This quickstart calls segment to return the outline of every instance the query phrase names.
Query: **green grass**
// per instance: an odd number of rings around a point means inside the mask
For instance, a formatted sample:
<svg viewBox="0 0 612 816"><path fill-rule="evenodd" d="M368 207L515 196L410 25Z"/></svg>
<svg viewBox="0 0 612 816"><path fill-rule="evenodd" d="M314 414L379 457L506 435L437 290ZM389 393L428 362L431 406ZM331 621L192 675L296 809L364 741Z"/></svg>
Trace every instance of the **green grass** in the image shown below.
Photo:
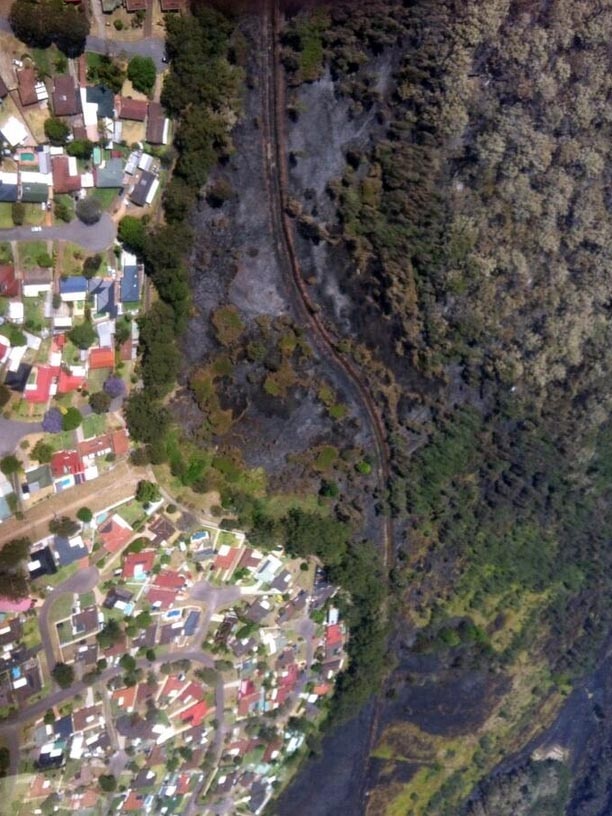
<svg viewBox="0 0 612 816"><path fill-rule="evenodd" d="M219 545L226 545L234 547L238 546L240 542L238 538L232 533L228 531L220 531L218 541Z"/></svg>
<svg viewBox="0 0 612 816"><path fill-rule="evenodd" d="M56 623L69 617L71 613L73 601L73 593L63 593L52 604L49 617L52 623Z"/></svg>
<svg viewBox="0 0 612 816"><path fill-rule="evenodd" d="M57 451L75 448L75 436L74 431L63 431L57 434L49 434L44 438L45 442L49 444Z"/></svg>
<svg viewBox="0 0 612 816"><path fill-rule="evenodd" d="M106 419L105 415L91 414L83 419L82 427L84 438L86 439L103 434L106 430Z"/></svg>
<svg viewBox="0 0 612 816"><path fill-rule="evenodd" d="M109 374L109 369L96 369L89 372L88 377L88 390L92 393L100 391Z"/></svg>
<svg viewBox="0 0 612 816"><path fill-rule="evenodd" d="M24 242L19 244L19 255L22 266L26 268L32 268L38 266L38 258L47 252L47 246L46 241L38 240Z"/></svg>
<svg viewBox="0 0 612 816"><path fill-rule="evenodd" d="M87 254L81 247L70 242L66 242L62 249L62 275L68 276L81 275L83 268L83 263Z"/></svg>
<svg viewBox="0 0 612 816"><path fill-rule="evenodd" d="M2 202L0 205L0 228L5 229L11 229L14 225L12 217L12 206L10 203Z"/></svg>
<svg viewBox="0 0 612 816"><path fill-rule="evenodd" d="M331 469L335 463L338 457L338 449L332 446L323 446L318 452L314 462L314 466L317 471L327 471Z"/></svg>
<svg viewBox="0 0 612 816"><path fill-rule="evenodd" d="M127 522L132 526L145 517L145 514L141 504L134 500L133 500L121 506L115 511Z"/></svg>
<svg viewBox="0 0 612 816"><path fill-rule="evenodd" d="M40 204L32 203L25 203L25 218L24 223L25 225L36 226L42 225L45 219L46 211L42 209Z"/></svg>
<svg viewBox="0 0 612 816"><path fill-rule="evenodd" d="M60 568L56 574L52 575L44 575L37 579L35 583L40 587L49 586L55 587L74 574L78 571L79 567L77 563L74 563L66 567Z"/></svg>
<svg viewBox="0 0 612 816"><path fill-rule="evenodd" d="M101 61L101 55L96 53L88 52L86 54L86 59L87 69L93 69L97 70L99 68Z"/></svg>
<svg viewBox="0 0 612 816"><path fill-rule="evenodd" d="M80 603L81 609L91 606L95 605L95 596L92 590L80 596Z"/></svg>
<svg viewBox="0 0 612 816"><path fill-rule="evenodd" d="M79 350L67 337L62 353L62 359L66 364L71 365L79 362L80 356Z"/></svg>
<svg viewBox="0 0 612 816"><path fill-rule="evenodd" d="M44 303L44 296L40 296L35 298L23 298L24 308L24 328L35 333L39 333L44 327L48 328L49 322L44 317L44 313L43 309Z"/></svg>
<svg viewBox="0 0 612 816"><path fill-rule="evenodd" d="M36 66L41 77L50 76L67 72L67 61L56 46L54 45L47 48L34 48L30 49L30 54Z"/></svg>
<svg viewBox="0 0 612 816"><path fill-rule="evenodd" d="M11 246L10 242L2 241L0 244L0 263L13 263L13 255Z"/></svg>
<svg viewBox="0 0 612 816"><path fill-rule="evenodd" d="M75 216L75 204L74 199L69 195L63 194L59 194L54 196L54 200L65 205L68 209L71 215L71 220L73 220ZM62 223L61 221L57 221L57 223Z"/></svg>
<svg viewBox="0 0 612 816"><path fill-rule="evenodd" d="M116 198L120 188L95 188L92 193L93 197L100 202L101 206L105 210L109 209Z"/></svg>

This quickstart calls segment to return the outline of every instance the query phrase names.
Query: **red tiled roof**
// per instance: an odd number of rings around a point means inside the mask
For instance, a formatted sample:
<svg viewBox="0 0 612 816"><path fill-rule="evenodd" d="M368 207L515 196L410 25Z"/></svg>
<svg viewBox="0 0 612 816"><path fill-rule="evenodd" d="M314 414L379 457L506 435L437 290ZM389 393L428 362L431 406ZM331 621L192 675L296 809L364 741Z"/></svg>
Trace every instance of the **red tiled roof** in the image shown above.
<svg viewBox="0 0 612 816"><path fill-rule="evenodd" d="M124 527L116 519L114 515L98 528L98 534L102 542L104 549L113 554L119 551L130 539L134 535L134 531L128 526Z"/></svg>
<svg viewBox="0 0 612 816"><path fill-rule="evenodd" d="M175 11L181 11L184 7L184 0L160 0L161 4L161 8L162 12Z"/></svg>
<svg viewBox="0 0 612 816"><path fill-rule="evenodd" d="M86 386L87 382L86 378L72 375L62 368L59 373L58 388L58 393L65 394L77 390Z"/></svg>
<svg viewBox="0 0 612 816"><path fill-rule="evenodd" d="M204 690L202 685L192 681L182 691L178 699L182 702L187 704L192 700L197 701L202 699L204 695Z"/></svg>
<svg viewBox="0 0 612 816"><path fill-rule="evenodd" d="M53 110L56 116L70 116L80 112L80 99L78 95L75 82L70 74L55 76L52 96Z"/></svg>
<svg viewBox="0 0 612 816"><path fill-rule="evenodd" d="M15 271L13 266L4 264L0 266L0 296L8 298L18 297L20 295L21 287L21 283L15 276Z"/></svg>
<svg viewBox="0 0 612 816"><path fill-rule="evenodd" d="M53 454L50 465L53 476L57 478L67 474L75 475L83 472L84 467L77 451L60 451Z"/></svg>
<svg viewBox="0 0 612 816"><path fill-rule="evenodd" d="M36 376L35 389L28 389L24 391L24 396L27 401L37 403L46 403L50 397L50 391L54 378L59 374L59 367L49 366L39 366L35 368Z"/></svg>
<svg viewBox="0 0 612 816"><path fill-rule="evenodd" d="M177 589L182 589L185 585L186 581L186 577L176 571L167 570L157 575L153 583L155 587L168 590Z"/></svg>
<svg viewBox="0 0 612 816"><path fill-rule="evenodd" d="M74 176L70 176L69 157L61 155L52 157L52 164L53 184L55 193L59 193L64 194L80 190L82 185L80 173Z"/></svg>
<svg viewBox="0 0 612 816"><path fill-rule="evenodd" d="M184 722L190 722L192 726L196 727L202 724L209 710L205 701L201 700L185 710L180 715L180 719Z"/></svg>
<svg viewBox="0 0 612 816"><path fill-rule="evenodd" d="M127 432L123 429L111 432L111 442L113 450L116 456L127 454L129 450L129 438Z"/></svg>
<svg viewBox="0 0 612 816"><path fill-rule="evenodd" d="M168 676L160 694L162 696L170 697L174 692L178 693L185 685L185 680L181 681L178 677L170 675L172 676ZM177 696L175 694L172 696Z"/></svg>
<svg viewBox="0 0 612 816"><path fill-rule="evenodd" d="M165 609L169 608L175 603L177 593L173 591L151 587L148 592L147 597L147 601L151 604L159 604L158 608Z"/></svg>
<svg viewBox="0 0 612 816"><path fill-rule="evenodd" d="M242 551L240 548L229 548L225 554L218 554L215 559L214 564L214 568L224 572L232 568L241 555Z"/></svg>
<svg viewBox="0 0 612 816"><path fill-rule="evenodd" d="M78 443L78 450L80 455L83 456L99 455L112 450L112 440L110 434L106 434L90 439Z"/></svg>
<svg viewBox="0 0 612 816"><path fill-rule="evenodd" d="M133 12L147 9L148 3L151 0L126 0L126 10L129 12Z"/></svg>
<svg viewBox="0 0 612 816"><path fill-rule="evenodd" d="M36 73L34 67L28 67L17 72L18 91L20 99L22 105L25 106L37 103L38 99L35 88L36 80Z"/></svg>
<svg viewBox="0 0 612 816"><path fill-rule="evenodd" d="M138 793L132 790L130 790L127 797L122 806L122 810L131 812L134 811L142 812L144 809L144 795Z"/></svg>
<svg viewBox="0 0 612 816"><path fill-rule="evenodd" d="M91 369L114 368L115 362L115 353L113 349L107 348L95 348L90 350L89 359L89 365Z"/></svg>
<svg viewBox="0 0 612 816"><path fill-rule="evenodd" d="M155 559L155 552L150 550L146 550L139 553L128 553L124 559L122 573L122 578L127 579L133 578L138 571L139 574L146 573L150 573L152 569Z"/></svg>
<svg viewBox="0 0 612 816"><path fill-rule="evenodd" d="M112 695L112 699L117 701L117 703L124 709L133 708L136 697L136 686L124 688L115 690Z"/></svg>
<svg viewBox="0 0 612 816"><path fill-rule="evenodd" d="M339 624L328 625L325 632L326 647L332 647L343 643L343 635L341 625Z"/></svg>
<svg viewBox="0 0 612 816"><path fill-rule="evenodd" d="M145 100L139 100L128 97L117 96L115 105L118 110L120 119L124 119L138 121L144 121L146 117L149 103Z"/></svg>

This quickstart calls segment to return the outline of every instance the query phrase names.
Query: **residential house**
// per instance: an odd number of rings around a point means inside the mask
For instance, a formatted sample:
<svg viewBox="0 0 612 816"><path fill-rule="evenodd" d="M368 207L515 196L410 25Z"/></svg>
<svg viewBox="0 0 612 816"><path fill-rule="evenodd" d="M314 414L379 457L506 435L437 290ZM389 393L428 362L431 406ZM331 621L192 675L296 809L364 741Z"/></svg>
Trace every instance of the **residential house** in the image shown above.
<svg viewBox="0 0 612 816"><path fill-rule="evenodd" d="M247 619L254 623L259 624L269 615L272 610L272 603L265 597L256 600L247 610L245 615Z"/></svg>
<svg viewBox="0 0 612 816"><path fill-rule="evenodd" d="M185 0L160 0L160 6L163 13L183 11L185 7Z"/></svg>
<svg viewBox="0 0 612 816"><path fill-rule="evenodd" d="M74 638L83 637L98 632L100 628L99 616L97 608L95 605L86 608L71 616L71 622L72 631Z"/></svg>
<svg viewBox="0 0 612 816"><path fill-rule="evenodd" d="M53 541L53 547L57 555L60 566L68 566L73 563L88 556L89 552L81 536L77 535L69 539L61 536L54 536Z"/></svg>
<svg viewBox="0 0 612 816"><path fill-rule="evenodd" d="M143 206L151 204L159 186L159 179L152 173L144 170L130 195L131 201L138 206Z"/></svg>
<svg viewBox="0 0 612 816"><path fill-rule="evenodd" d="M52 269L37 267L24 270L22 274L23 284L23 297L37 297L52 290L53 274Z"/></svg>
<svg viewBox="0 0 612 816"><path fill-rule="evenodd" d="M30 552L30 560L27 566L29 574L31 580L34 580L45 575L51 575L57 573L57 567L55 559L48 544Z"/></svg>
<svg viewBox="0 0 612 816"><path fill-rule="evenodd" d="M147 100L139 100L128 97L123 97L119 95L115 97L115 108L120 119L145 122L149 104Z"/></svg>
<svg viewBox="0 0 612 816"><path fill-rule="evenodd" d="M0 296L6 298L15 298L20 296L21 290L21 281L16 278L14 266L6 264L0 264Z"/></svg>
<svg viewBox="0 0 612 816"><path fill-rule="evenodd" d="M27 129L22 122L13 116L10 116L4 124L0 128L3 138L10 146L15 147L23 143L30 137Z"/></svg>
<svg viewBox="0 0 612 816"><path fill-rule="evenodd" d="M152 550L144 550L138 553L128 553L124 558L121 577L125 580L143 582L151 572L155 561L155 552Z"/></svg>
<svg viewBox="0 0 612 816"><path fill-rule="evenodd" d="M149 525L149 530L155 536L152 540L153 545L160 546L168 544L176 533L176 529L169 520L162 516L157 516Z"/></svg>
<svg viewBox="0 0 612 816"><path fill-rule="evenodd" d="M98 340L100 348L114 348L114 334L115 328L114 321L108 320L104 320L97 323L95 327L98 336Z"/></svg>
<svg viewBox="0 0 612 816"><path fill-rule="evenodd" d="M80 97L74 78L69 74L58 75L54 78L52 96L52 103L53 111L56 116L70 116L75 115L81 112L81 106Z"/></svg>
<svg viewBox="0 0 612 816"><path fill-rule="evenodd" d="M84 471L84 465L76 449L68 451L60 451L53 454L50 465L52 474L55 479L69 474L75 476Z"/></svg>
<svg viewBox="0 0 612 816"><path fill-rule="evenodd" d="M37 89L37 79L35 67L27 67L17 72L17 81L19 98L23 107L28 106L39 102L39 93Z"/></svg>
<svg viewBox="0 0 612 816"><path fill-rule="evenodd" d="M125 164L123 159L119 157L114 157L107 160L94 168L94 178L95 186L99 188L121 188L123 184L124 170Z"/></svg>
<svg viewBox="0 0 612 816"><path fill-rule="evenodd" d="M103 603L104 608L111 609L116 608L123 612L133 598L133 593L126 589L121 587L111 587Z"/></svg>
<svg viewBox="0 0 612 816"><path fill-rule="evenodd" d="M32 367L32 369L24 390L24 396L27 401L39 404L45 404L49 401L50 397L57 393L57 379L59 372L59 367L47 365L41 365Z"/></svg>
<svg viewBox="0 0 612 816"><path fill-rule="evenodd" d="M89 281L89 294L94 296L94 312L96 316L103 315L113 318L117 316L117 307L115 297L115 292L116 288L115 283L112 279L94 278Z"/></svg>
<svg viewBox="0 0 612 816"><path fill-rule="evenodd" d="M120 299L123 304L138 304L140 299L141 283L141 279L140 268L135 257L124 252L122 256L122 260L134 258L134 263L123 263L122 270L122 276L120 286Z"/></svg>
<svg viewBox="0 0 612 816"><path fill-rule="evenodd" d="M103 548L110 553L115 553L120 551L128 542L133 537L134 532L130 525L119 514L114 514L98 527L97 533L102 543Z"/></svg>
<svg viewBox="0 0 612 816"><path fill-rule="evenodd" d="M76 303L85 301L88 289L88 282L86 278L82 276L72 276L60 279L59 286L59 293L62 301L69 303Z"/></svg>
<svg viewBox="0 0 612 816"><path fill-rule="evenodd" d="M0 171L0 203L13 203L17 201L18 195L18 177L16 173Z"/></svg>
<svg viewBox="0 0 612 816"><path fill-rule="evenodd" d="M51 160L54 190L55 194L67 194L79 191L82 187L81 176L78 171L77 158L64 155L54 155Z"/></svg>
<svg viewBox="0 0 612 816"><path fill-rule="evenodd" d="M47 202L49 198L49 185L45 183L34 181L28 181L23 178L24 174L22 172L21 187L21 201L24 203L35 203L42 204ZM31 174L39 176L40 174Z"/></svg>
<svg viewBox="0 0 612 816"><path fill-rule="evenodd" d="M169 144L169 121L165 116L164 110L162 106L159 102L150 102L148 112L146 134L146 141L153 145Z"/></svg>
<svg viewBox="0 0 612 816"><path fill-rule="evenodd" d="M26 483L22 485L22 493L25 499L36 496L37 498L41 498L53 492L53 482L51 470L48 464L42 464L25 472Z"/></svg>
<svg viewBox="0 0 612 816"><path fill-rule="evenodd" d="M220 572L223 577L230 577L242 555L242 549L233 547L223 543L219 548L217 556L213 562L213 566L215 570Z"/></svg>
<svg viewBox="0 0 612 816"><path fill-rule="evenodd" d="M92 348L89 352L89 367L93 370L106 369L106 368L110 369L114 368L115 362L115 353L113 348Z"/></svg>

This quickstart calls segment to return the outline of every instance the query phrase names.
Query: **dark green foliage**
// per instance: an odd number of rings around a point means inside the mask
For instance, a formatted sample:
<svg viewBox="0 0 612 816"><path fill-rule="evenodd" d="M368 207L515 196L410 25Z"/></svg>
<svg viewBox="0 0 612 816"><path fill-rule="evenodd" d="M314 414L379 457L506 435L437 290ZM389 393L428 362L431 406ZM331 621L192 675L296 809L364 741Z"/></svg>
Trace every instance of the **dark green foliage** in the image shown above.
<svg viewBox="0 0 612 816"><path fill-rule="evenodd" d="M136 90L148 94L151 92L155 84L156 76L156 71L155 64L150 57L134 56L129 61L127 72L127 76Z"/></svg>
<svg viewBox="0 0 612 816"><path fill-rule="evenodd" d="M51 144L59 146L64 145L70 133L70 127L62 120L55 117L49 117L44 124L44 131Z"/></svg>
<svg viewBox="0 0 612 816"><path fill-rule="evenodd" d="M82 507L77 511L76 516L79 520L85 523L91 522L93 515L92 511L87 507Z"/></svg>
<svg viewBox="0 0 612 816"><path fill-rule="evenodd" d="M72 666L61 662L56 664L51 673L53 678L61 688L69 688L74 681L74 670Z"/></svg>
<svg viewBox="0 0 612 816"><path fill-rule="evenodd" d="M91 322L86 320L86 321L73 327L68 334L71 341L74 345L81 349L86 349L93 345L97 337L96 332Z"/></svg>
<svg viewBox="0 0 612 816"><path fill-rule="evenodd" d="M0 384L0 408L4 407L10 400L11 396L11 392L5 384Z"/></svg>
<svg viewBox="0 0 612 816"><path fill-rule="evenodd" d="M11 8L9 19L14 35L31 47L46 48L54 42L67 56L75 57L83 52L87 35L89 34L89 18L84 4L67 4L61 0L15 0Z"/></svg>
<svg viewBox="0 0 612 816"><path fill-rule="evenodd" d="M111 618L106 623L104 627L96 636L98 642L101 649L108 649L120 642L123 636L123 632L120 625L116 620Z"/></svg>
<svg viewBox="0 0 612 816"><path fill-rule="evenodd" d="M154 400L144 391L134 391L130 395L125 405L126 418L130 434L135 441L149 443L164 435L169 425L169 415L166 409Z"/></svg>
<svg viewBox="0 0 612 816"><path fill-rule="evenodd" d="M110 396L105 391L100 391L90 395L89 402L93 412L97 414L102 414L108 412L112 401Z"/></svg>
<svg viewBox="0 0 612 816"><path fill-rule="evenodd" d="M146 237L146 228L143 220L132 216L126 215L120 220L118 228L118 238L128 249L140 256L143 254Z"/></svg>
<svg viewBox="0 0 612 816"><path fill-rule="evenodd" d="M114 775L102 775L98 778L98 782L101 790L108 793L117 790L117 781Z"/></svg>
<svg viewBox="0 0 612 816"><path fill-rule="evenodd" d="M107 55L100 55L96 65L89 68L87 74L87 79L93 83L102 85L117 93L121 91L125 76L119 64Z"/></svg>
<svg viewBox="0 0 612 816"><path fill-rule="evenodd" d="M20 226L24 224L26 211L25 206L22 202L14 202L11 206L11 215L13 222L15 226Z"/></svg>
<svg viewBox="0 0 612 816"><path fill-rule="evenodd" d="M28 575L24 565L28 557L31 544L30 540L25 538L13 539L4 544L0 551L0 595L14 600L26 597L29 589Z"/></svg>
<svg viewBox="0 0 612 816"><path fill-rule="evenodd" d="M85 198L78 201L76 205L76 215L83 223L90 226L96 224L100 220L102 213L102 208L100 203L94 196L90 195Z"/></svg>
<svg viewBox="0 0 612 816"><path fill-rule="evenodd" d="M74 430L80 426L82 422L82 416L79 410L74 407L69 407L63 415L62 422L62 427L64 431L69 431Z"/></svg>
<svg viewBox="0 0 612 816"><path fill-rule="evenodd" d="M148 394L152 397L164 396L174 384L181 361L176 341L175 324L175 314L170 306L158 300L145 316L139 320L140 332L140 341L142 353L141 367L143 383Z"/></svg>
<svg viewBox="0 0 612 816"><path fill-rule="evenodd" d="M50 462L55 449L50 444L46 443L43 439L39 439L32 450L30 456L42 464Z"/></svg>
<svg viewBox="0 0 612 816"><path fill-rule="evenodd" d="M89 139L75 139L66 146L66 151L68 155L76 157L80 159L87 160L92 156L94 145Z"/></svg>
<svg viewBox="0 0 612 816"><path fill-rule="evenodd" d="M52 534L68 538L76 534L80 529L80 525L74 520L67 516L54 517L49 523L49 530Z"/></svg>
<svg viewBox="0 0 612 816"><path fill-rule="evenodd" d="M144 504L149 504L158 501L161 497L158 485L155 483L144 480L138 482L136 494L136 500Z"/></svg>
<svg viewBox="0 0 612 816"><path fill-rule="evenodd" d="M0 461L0 470L3 474L8 476L16 474L22 469L22 462L14 455L10 454L3 457Z"/></svg>
<svg viewBox="0 0 612 816"><path fill-rule="evenodd" d="M103 259L101 255L97 254L86 258L83 264L83 276L88 280L94 277L99 270Z"/></svg>
<svg viewBox="0 0 612 816"><path fill-rule="evenodd" d="M73 216L73 212L71 207L64 201L57 197L54 201L54 214L56 218L66 223L68 223L72 220Z"/></svg>

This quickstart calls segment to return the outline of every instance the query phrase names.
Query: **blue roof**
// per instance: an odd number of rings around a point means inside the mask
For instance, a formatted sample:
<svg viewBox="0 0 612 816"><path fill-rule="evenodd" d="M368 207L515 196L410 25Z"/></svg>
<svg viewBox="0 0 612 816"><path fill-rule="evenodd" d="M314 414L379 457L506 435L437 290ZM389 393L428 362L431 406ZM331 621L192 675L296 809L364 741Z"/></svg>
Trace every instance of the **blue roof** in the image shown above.
<svg viewBox="0 0 612 816"><path fill-rule="evenodd" d="M121 302L137 302L140 298L139 284L138 267L134 265L135 266L125 266L123 269L123 275L121 281Z"/></svg>
<svg viewBox="0 0 612 816"><path fill-rule="evenodd" d="M89 281L89 293L95 296L96 312L98 314L106 313L113 318L116 314L115 297L115 289L113 281L105 280L95 278Z"/></svg>
<svg viewBox="0 0 612 816"><path fill-rule="evenodd" d="M86 294L88 287L88 281L82 276L73 276L60 280L60 294L74 294L81 293Z"/></svg>
<svg viewBox="0 0 612 816"><path fill-rule="evenodd" d="M88 555L88 551L86 547L75 546L71 546L69 540L63 537L55 536L54 539L54 547L59 559L60 566L67 566Z"/></svg>
<svg viewBox="0 0 612 816"><path fill-rule="evenodd" d="M184 628L183 632L185 636L192 636L195 632L197 628L199 622L200 616L200 612L192 609L189 613L185 621Z"/></svg>
<svg viewBox="0 0 612 816"><path fill-rule="evenodd" d="M73 723L71 715L67 715L54 722L54 732L56 736L66 738L70 737L73 732Z"/></svg>

